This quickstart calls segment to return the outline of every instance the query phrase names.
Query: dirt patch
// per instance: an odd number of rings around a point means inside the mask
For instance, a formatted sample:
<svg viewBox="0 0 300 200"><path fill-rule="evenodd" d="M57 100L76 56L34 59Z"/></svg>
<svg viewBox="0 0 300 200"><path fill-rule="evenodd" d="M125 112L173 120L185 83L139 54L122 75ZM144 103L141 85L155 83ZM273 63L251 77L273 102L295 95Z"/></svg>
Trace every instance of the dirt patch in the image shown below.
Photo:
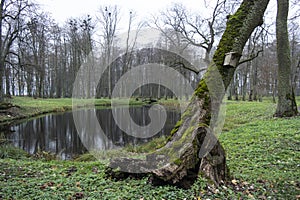
<svg viewBox="0 0 300 200"><path fill-rule="evenodd" d="M26 117L21 113L21 109L18 107L14 106L7 109L3 110L0 110L0 117L9 117L7 118L14 117Z"/></svg>

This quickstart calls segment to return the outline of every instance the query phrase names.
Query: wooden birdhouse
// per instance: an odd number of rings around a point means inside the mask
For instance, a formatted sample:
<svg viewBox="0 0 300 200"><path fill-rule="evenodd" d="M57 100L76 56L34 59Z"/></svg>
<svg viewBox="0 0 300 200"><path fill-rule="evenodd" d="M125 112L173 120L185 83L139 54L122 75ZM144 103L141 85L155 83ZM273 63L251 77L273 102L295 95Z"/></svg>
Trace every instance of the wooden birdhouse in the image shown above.
<svg viewBox="0 0 300 200"><path fill-rule="evenodd" d="M240 54L236 52L230 52L225 54L224 64L223 64L224 66L233 67L233 68L237 67L239 56L240 58Z"/></svg>

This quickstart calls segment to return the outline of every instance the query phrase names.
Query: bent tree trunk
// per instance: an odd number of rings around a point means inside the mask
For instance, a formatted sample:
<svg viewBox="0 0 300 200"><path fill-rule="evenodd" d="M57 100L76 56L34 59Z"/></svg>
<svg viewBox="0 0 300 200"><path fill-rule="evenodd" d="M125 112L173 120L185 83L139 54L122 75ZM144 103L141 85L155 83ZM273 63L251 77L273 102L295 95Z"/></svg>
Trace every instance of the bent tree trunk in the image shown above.
<svg viewBox="0 0 300 200"><path fill-rule="evenodd" d="M183 114L180 121L176 124L165 146L152 153L147 155L145 159L112 159L109 166L130 173L150 173L153 181L160 181L173 184L178 184L187 178L194 179L199 175L203 175L207 177L217 184L226 179L227 175L225 151L217 139L214 133L218 128L218 114L225 92L233 77L236 65L234 64L224 66L225 53L234 52L235 60L238 62L241 56L244 46L254 29L263 23L263 16L269 0L244 0L235 14L230 16L227 22L226 29L221 39L207 72L199 83L187 108Z"/></svg>

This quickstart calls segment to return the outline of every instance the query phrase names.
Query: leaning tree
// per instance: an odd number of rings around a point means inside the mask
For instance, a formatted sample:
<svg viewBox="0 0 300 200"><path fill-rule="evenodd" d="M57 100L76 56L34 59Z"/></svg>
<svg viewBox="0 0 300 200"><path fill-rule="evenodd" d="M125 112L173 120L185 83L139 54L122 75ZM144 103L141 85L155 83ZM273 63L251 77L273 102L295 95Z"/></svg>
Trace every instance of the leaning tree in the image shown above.
<svg viewBox="0 0 300 200"><path fill-rule="evenodd" d="M182 182L187 178L194 179L199 175L203 175L207 177L217 184L225 180L228 175L226 164L226 160L225 151L217 139L215 132L218 127L220 106L226 90L231 81L242 54L245 45L248 39L256 27L262 25L264 13L268 4L269 0L243 0L237 11L232 15L228 16L225 33L224 32L207 71L195 90L189 104L172 131L171 135L165 145L154 152L148 154L145 159L115 158L110 161L110 167L117 168L121 171L132 173L144 173L151 174L151 180L175 184Z"/></svg>

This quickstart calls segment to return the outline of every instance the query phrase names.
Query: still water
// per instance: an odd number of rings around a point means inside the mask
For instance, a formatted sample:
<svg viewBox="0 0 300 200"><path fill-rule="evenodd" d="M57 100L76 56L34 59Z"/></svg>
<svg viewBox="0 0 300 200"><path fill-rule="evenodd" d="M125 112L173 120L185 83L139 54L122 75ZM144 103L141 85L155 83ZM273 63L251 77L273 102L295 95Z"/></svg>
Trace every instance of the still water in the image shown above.
<svg viewBox="0 0 300 200"><path fill-rule="evenodd" d="M75 125L72 112L67 112L60 114L51 114L28 121L11 127L12 133L7 135L7 139L15 146L23 149L31 154L33 154L39 151L45 151L54 153L63 159L70 159L77 155L84 153L92 146L93 149L110 149L122 147L129 144L137 145L148 141L155 137L163 135L168 135L180 116L176 110L167 110L166 122L163 127L155 136L147 138L134 137L122 131L116 123L113 116L113 112L123 112L122 108L103 108L101 109L94 109L80 110L76 111L76 115L81 117L84 126L78 129ZM137 124L142 126L146 126L151 122L148 111L149 111L149 107L142 106L144 107L130 107L129 112L133 121ZM100 125L103 132L100 134L97 127L90 123L89 116L94 113ZM87 130L94 130L93 134L85 135Z"/></svg>

